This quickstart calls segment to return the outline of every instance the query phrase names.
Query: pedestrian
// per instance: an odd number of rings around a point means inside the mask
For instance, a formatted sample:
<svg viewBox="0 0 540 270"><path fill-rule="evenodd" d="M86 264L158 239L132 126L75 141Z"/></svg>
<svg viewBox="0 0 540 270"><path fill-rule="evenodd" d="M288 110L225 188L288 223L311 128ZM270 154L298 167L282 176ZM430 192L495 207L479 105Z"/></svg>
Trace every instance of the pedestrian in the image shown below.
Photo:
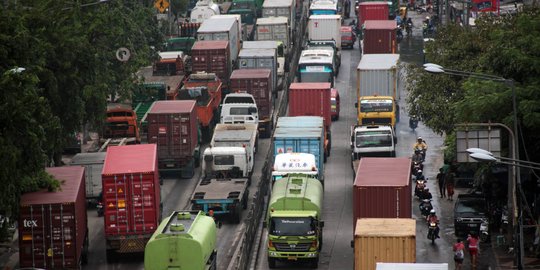
<svg viewBox="0 0 540 270"><path fill-rule="evenodd" d="M476 269L476 265L477 257L479 253L479 239L475 232L471 232L468 236L467 240L468 244L469 253L471 257L471 261L472 269Z"/></svg>
<svg viewBox="0 0 540 270"><path fill-rule="evenodd" d="M458 238L456 242L453 246L454 255L455 269L455 270L459 270L461 269L464 258L464 251L465 247L461 239Z"/></svg>
<svg viewBox="0 0 540 270"><path fill-rule="evenodd" d="M447 190L447 197L449 201L453 201L454 188L455 182L455 175L452 169L445 175L445 183Z"/></svg>
<svg viewBox="0 0 540 270"><path fill-rule="evenodd" d="M436 178L438 181L439 189L441 198L445 198L446 196L446 191L445 193L446 188L445 183L445 175L443 171L443 168L441 168L440 167L439 172L436 177Z"/></svg>

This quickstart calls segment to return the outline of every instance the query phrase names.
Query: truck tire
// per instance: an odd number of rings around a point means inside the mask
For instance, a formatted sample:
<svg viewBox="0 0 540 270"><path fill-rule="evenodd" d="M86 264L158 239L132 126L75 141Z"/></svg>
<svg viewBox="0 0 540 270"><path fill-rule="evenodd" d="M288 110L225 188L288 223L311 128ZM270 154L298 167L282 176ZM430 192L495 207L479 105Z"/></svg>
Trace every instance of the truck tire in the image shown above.
<svg viewBox="0 0 540 270"><path fill-rule="evenodd" d="M274 258L268 257L268 264L269 268L273 269L276 268L276 259Z"/></svg>
<svg viewBox="0 0 540 270"><path fill-rule="evenodd" d="M317 257L318 258L310 259L309 263L309 267L312 269L316 269L318 268L319 258Z"/></svg>

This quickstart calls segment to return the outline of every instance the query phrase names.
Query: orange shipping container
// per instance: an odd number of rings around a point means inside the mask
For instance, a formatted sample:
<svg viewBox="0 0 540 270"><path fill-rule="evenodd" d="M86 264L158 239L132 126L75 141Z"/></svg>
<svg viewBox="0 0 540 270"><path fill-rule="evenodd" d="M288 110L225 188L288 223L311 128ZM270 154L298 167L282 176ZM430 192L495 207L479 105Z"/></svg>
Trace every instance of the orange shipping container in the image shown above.
<svg viewBox="0 0 540 270"><path fill-rule="evenodd" d="M368 218L357 220L354 236L354 244L355 270L376 270L376 262L403 263L414 263L416 260L416 221L413 219L373 219Z"/></svg>

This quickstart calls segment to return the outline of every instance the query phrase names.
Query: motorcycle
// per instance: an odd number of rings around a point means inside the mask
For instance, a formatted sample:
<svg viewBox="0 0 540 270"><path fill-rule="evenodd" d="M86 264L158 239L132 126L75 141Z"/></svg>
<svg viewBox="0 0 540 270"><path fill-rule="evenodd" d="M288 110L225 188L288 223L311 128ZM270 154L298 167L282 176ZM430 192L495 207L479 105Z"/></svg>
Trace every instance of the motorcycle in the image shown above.
<svg viewBox="0 0 540 270"><path fill-rule="evenodd" d="M432 204L430 199L424 199L419 205L419 209L421 213L422 216L427 217L430 213L430 212L433 208Z"/></svg>
<svg viewBox="0 0 540 270"><path fill-rule="evenodd" d="M417 147L417 148L414 149L414 153L416 153L418 150L422 156L421 162L423 163L425 160L426 153L426 149L421 148L423 149ZM424 142L425 144L425 141ZM423 169L423 166L422 167Z"/></svg>
<svg viewBox="0 0 540 270"><path fill-rule="evenodd" d="M100 200L100 202L98 202L96 206L97 210L97 213L98 217L102 217L104 214L103 204Z"/></svg>
<svg viewBox="0 0 540 270"><path fill-rule="evenodd" d="M413 167L412 172L416 179L420 179L422 175L423 167L423 163L421 162L416 162L416 160L413 164Z"/></svg>
<svg viewBox="0 0 540 270"><path fill-rule="evenodd" d="M431 222L429 223L428 236L427 234L428 239L432 241L432 244L436 243L435 242L436 237L437 239L436 231L438 228L438 224L435 222Z"/></svg>
<svg viewBox="0 0 540 270"><path fill-rule="evenodd" d="M413 26L411 22L410 22L406 24L406 32L409 37L412 33L412 28ZM419 121L415 120L416 122L414 128L412 127L410 127L414 130L416 128L417 124L417 122Z"/></svg>
<svg viewBox="0 0 540 270"><path fill-rule="evenodd" d="M396 38L398 41L398 42L402 40L403 38L403 34L402 27L403 26L399 25L398 26L396 29Z"/></svg>
<svg viewBox="0 0 540 270"><path fill-rule="evenodd" d="M426 186L425 180L416 180L416 184L414 193L420 200L420 198L422 195Z"/></svg>

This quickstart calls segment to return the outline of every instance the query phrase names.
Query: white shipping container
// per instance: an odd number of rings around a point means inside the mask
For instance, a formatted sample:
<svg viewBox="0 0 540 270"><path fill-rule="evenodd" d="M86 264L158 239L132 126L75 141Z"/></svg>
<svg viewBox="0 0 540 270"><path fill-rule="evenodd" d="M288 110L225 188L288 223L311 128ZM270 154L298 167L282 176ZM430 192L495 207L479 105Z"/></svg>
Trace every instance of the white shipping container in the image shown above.
<svg viewBox="0 0 540 270"><path fill-rule="evenodd" d="M290 38L289 33L288 18L284 17L271 17L267 18L259 18L256 23L256 40L260 41L267 40L282 41L284 45L285 49L285 55L288 55L290 46Z"/></svg>
<svg viewBox="0 0 540 270"><path fill-rule="evenodd" d="M400 99L399 86L400 81L399 62L399 54L366 54L362 56L357 68L357 97L377 95L382 96L392 96L396 101Z"/></svg>
<svg viewBox="0 0 540 270"><path fill-rule="evenodd" d="M290 34L292 37L294 28L296 24L296 6L294 0L265 0L262 7L262 17L266 18L269 17L285 17L289 18L288 24L292 26L290 28Z"/></svg>
<svg viewBox="0 0 540 270"><path fill-rule="evenodd" d="M341 15L310 15L308 23L308 34L309 40L317 41L326 40L335 40L337 44L337 48L340 49L341 47L341 34L340 30L341 26Z"/></svg>
<svg viewBox="0 0 540 270"><path fill-rule="evenodd" d="M231 60L236 61L238 56L240 46L241 32L241 21L237 18L241 15L215 15L204 21L197 31L197 40L229 40L229 45Z"/></svg>

